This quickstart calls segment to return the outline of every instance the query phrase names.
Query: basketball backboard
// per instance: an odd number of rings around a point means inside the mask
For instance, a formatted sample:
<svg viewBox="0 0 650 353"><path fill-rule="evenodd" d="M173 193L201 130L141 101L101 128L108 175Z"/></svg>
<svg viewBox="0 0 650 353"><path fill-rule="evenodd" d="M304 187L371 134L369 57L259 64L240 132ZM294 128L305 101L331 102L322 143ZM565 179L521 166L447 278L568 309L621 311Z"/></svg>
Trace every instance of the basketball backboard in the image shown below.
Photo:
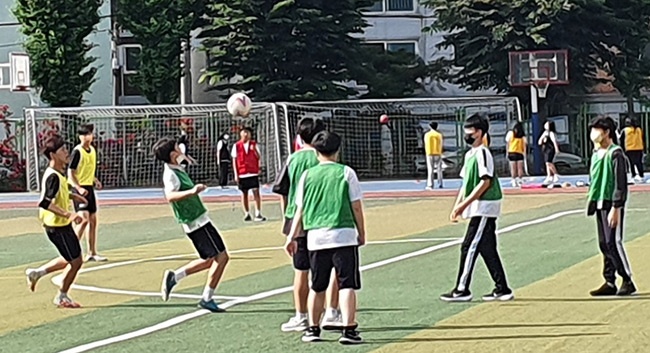
<svg viewBox="0 0 650 353"><path fill-rule="evenodd" d="M17 92L24 91L29 91L31 86L30 69L30 64L29 55L22 53L10 53L10 72L11 76L10 83L10 87L11 91Z"/></svg>
<svg viewBox="0 0 650 353"><path fill-rule="evenodd" d="M518 87L542 84L551 85L556 85L569 84L568 69L568 50L541 50L539 51L518 51L509 53L510 74L509 78L511 86Z"/></svg>

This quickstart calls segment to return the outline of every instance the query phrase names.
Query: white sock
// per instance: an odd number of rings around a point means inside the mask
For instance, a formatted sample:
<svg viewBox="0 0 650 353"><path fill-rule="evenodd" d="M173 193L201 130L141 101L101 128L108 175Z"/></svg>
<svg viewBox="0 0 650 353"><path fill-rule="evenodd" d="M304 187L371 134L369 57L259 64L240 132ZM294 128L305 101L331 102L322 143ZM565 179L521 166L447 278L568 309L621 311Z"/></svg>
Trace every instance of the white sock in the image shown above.
<svg viewBox="0 0 650 353"><path fill-rule="evenodd" d="M327 317L334 318L338 316L338 310L335 308L327 308L326 314L327 312Z"/></svg>
<svg viewBox="0 0 650 353"><path fill-rule="evenodd" d="M181 280L187 276L186 271L184 270L179 269L179 270L174 271L175 280L177 283Z"/></svg>
<svg viewBox="0 0 650 353"><path fill-rule="evenodd" d="M255 213L256 217L261 217L261 212L260 210L256 210Z"/></svg>
<svg viewBox="0 0 650 353"><path fill-rule="evenodd" d="M46 270L42 268L39 268L35 270L39 277L45 276L47 273L47 271Z"/></svg>
<svg viewBox="0 0 650 353"><path fill-rule="evenodd" d="M306 319L308 315L308 313L302 313L297 311L296 314L296 318L301 319Z"/></svg>
<svg viewBox="0 0 650 353"><path fill-rule="evenodd" d="M67 293L68 292L65 292L59 291L58 299L59 297L59 299L68 298Z"/></svg>
<svg viewBox="0 0 650 353"><path fill-rule="evenodd" d="M205 301L209 301L212 300L212 299L215 289L210 287L206 285L204 289L203 295L202 299Z"/></svg>

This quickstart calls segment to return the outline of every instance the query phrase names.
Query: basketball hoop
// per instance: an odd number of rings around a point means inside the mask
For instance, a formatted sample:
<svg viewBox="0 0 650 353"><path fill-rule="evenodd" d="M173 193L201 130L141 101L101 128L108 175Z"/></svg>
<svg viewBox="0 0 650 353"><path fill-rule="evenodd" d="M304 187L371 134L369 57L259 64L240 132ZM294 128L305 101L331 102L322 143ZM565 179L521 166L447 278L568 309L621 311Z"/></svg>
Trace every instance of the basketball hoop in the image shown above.
<svg viewBox="0 0 650 353"><path fill-rule="evenodd" d="M544 99L546 98L548 87L549 89L550 82L547 80L541 80L539 81L533 81L532 84L537 89L538 97Z"/></svg>

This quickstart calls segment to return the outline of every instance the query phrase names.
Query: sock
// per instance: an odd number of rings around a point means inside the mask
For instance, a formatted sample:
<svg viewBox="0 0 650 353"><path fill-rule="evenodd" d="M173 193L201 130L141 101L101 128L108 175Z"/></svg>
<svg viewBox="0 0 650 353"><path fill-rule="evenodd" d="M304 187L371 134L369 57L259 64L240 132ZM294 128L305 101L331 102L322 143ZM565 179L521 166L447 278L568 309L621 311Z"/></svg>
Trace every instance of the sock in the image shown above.
<svg viewBox="0 0 650 353"><path fill-rule="evenodd" d="M261 217L261 212L260 210L256 210L255 212L255 216L257 217Z"/></svg>
<svg viewBox="0 0 650 353"><path fill-rule="evenodd" d="M327 308L326 315L326 316L330 318L334 318L338 316L338 310L335 308Z"/></svg>
<svg viewBox="0 0 650 353"><path fill-rule="evenodd" d="M175 280L177 283L181 280L187 276L186 271L184 270L179 269L179 270L174 271Z"/></svg>
<svg viewBox="0 0 650 353"><path fill-rule="evenodd" d="M308 315L308 313L303 313L296 311L296 318L301 319L306 319Z"/></svg>
<svg viewBox="0 0 650 353"><path fill-rule="evenodd" d="M42 268L38 268L37 270L36 268L36 273L37 273L39 277L45 276L47 273L47 271L46 270Z"/></svg>
<svg viewBox="0 0 650 353"><path fill-rule="evenodd" d="M67 296L67 292L65 292L59 291L59 293L58 298L61 299L69 297Z"/></svg>
<svg viewBox="0 0 650 353"><path fill-rule="evenodd" d="M214 288L210 288L209 286L206 286L204 289L203 295L202 299L205 301L211 301L215 290Z"/></svg>

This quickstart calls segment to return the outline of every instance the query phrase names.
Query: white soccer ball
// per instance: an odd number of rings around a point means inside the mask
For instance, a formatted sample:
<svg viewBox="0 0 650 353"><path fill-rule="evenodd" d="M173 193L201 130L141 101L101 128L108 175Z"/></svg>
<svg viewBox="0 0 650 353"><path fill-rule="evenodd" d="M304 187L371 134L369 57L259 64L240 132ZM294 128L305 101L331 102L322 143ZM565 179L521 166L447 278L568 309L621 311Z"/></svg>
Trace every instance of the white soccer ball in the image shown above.
<svg viewBox="0 0 650 353"><path fill-rule="evenodd" d="M230 114L236 117L246 117L249 115L252 105L250 98L244 93L239 92L234 94L228 99L227 104L227 109Z"/></svg>

